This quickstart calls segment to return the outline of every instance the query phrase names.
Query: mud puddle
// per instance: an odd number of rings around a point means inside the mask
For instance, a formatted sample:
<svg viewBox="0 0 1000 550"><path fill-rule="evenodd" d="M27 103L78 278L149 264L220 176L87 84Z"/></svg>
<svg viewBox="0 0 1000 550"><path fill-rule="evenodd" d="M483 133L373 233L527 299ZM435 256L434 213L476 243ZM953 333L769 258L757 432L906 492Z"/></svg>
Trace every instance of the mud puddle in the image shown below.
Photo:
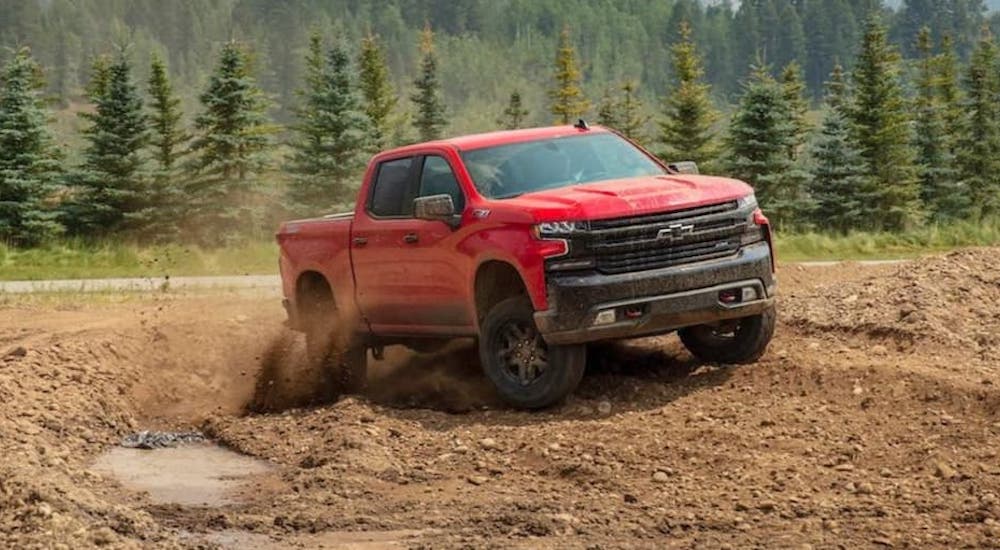
<svg viewBox="0 0 1000 550"><path fill-rule="evenodd" d="M199 443L150 450L116 447L101 456L93 466L95 472L115 479L128 489L148 493L150 500L157 504L175 504L185 506L219 507L237 503L237 492L249 477L268 473L273 469L268 463L242 455L210 443Z"/></svg>
<svg viewBox="0 0 1000 550"><path fill-rule="evenodd" d="M310 549L335 548L341 550L374 550L402 548L410 547L422 537L432 533L426 530L406 530L359 532L335 531L321 533L276 537L236 530L227 530L208 534L187 534L186 539L193 543L214 545L224 549L240 550L250 548L258 550L279 550L291 547Z"/></svg>

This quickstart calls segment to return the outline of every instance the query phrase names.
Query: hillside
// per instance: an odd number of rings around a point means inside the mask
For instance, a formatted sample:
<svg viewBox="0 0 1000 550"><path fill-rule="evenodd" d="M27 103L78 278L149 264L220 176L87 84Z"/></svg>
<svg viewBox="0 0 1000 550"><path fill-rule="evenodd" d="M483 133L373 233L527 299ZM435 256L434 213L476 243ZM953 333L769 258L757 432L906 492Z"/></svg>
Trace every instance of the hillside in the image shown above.
<svg viewBox="0 0 1000 550"><path fill-rule="evenodd" d="M88 81L90 65L99 54L112 51L115 43L128 43L142 80L152 52L163 54L187 107L193 106L220 43L233 36L252 45L263 86L276 99L274 113L280 122L288 122L302 80L304 48L311 28L355 47L367 31L378 34L386 47L394 84L405 98L417 65L416 44L425 21L437 32L443 89L454 129L458 132L490 129L510 91L521 90L532 124L548 124L546 89L551 77L551 64L557 32L568 24L583 62L585 92L594 105L605 90L625 80L638 80L640 97L653 109L671 81L669 53L681 21L690 20L705 61L706 76L719 100L730 101L760 51L776 71L793 59L803 66L809 90L816 98L836 60L851 62L863 21L873 4L871 0L792 1L777 0L727 7L727 3L702 4L694 0L640 0L610 3L585 0L473 0L459 3L443 0L387 0L377 9L362 0L186 0L181 2L94 0L0 0L0 45L28 44L45 68L49 91L64 105L79 97ZM960 57L966 58L986 17L975 9L980 0L948 0L950 16L913 1L882 15L892 26L892 36L908 56L918 26L929 25L937 36L953 34ZM993 24L1000 32L1000 17L993 16Z"/></svg>

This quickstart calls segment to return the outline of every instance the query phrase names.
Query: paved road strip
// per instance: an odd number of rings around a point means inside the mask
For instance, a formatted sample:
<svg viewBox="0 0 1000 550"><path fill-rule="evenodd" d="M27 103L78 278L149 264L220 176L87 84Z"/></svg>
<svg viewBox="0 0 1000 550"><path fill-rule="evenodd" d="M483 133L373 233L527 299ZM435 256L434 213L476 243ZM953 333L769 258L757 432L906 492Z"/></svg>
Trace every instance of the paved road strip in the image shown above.
<svg viewBox="0 0 1000 550"><path fill-rule="evenodd" d="M257 288L280 288L280 277L276 275L247 275L243 276L164 277L84 279L25 281L0 281L0 293L16 294L50 292L89 292L113 290L128 291L157 291L161 290L221 288L232 289Z"/></svg>

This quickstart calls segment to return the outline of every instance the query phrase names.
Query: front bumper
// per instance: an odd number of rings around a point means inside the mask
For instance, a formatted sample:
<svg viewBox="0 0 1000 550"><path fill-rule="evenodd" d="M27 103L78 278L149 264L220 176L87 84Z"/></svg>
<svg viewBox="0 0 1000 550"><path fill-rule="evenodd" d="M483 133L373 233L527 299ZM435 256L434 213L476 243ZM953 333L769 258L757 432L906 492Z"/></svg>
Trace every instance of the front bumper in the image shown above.
<svg viewBox="0 0 1000 550"><path fill-rule="evenodd" d="M550 309L535 313L535 322L546 341L552 345L570 344L662 334L684 327L760 314L774 305L776 285L772 270L770 246L765 242L747 246L731 257L648 271L615 275L592 273L584 275L549 275L548 298ZM722 303L720 293L731 289L742 296L742 291L749 288L755 291L756 298L734 303ZM608 310L615 311L615 321L604 324L595 324L598 314Z"/></svg>

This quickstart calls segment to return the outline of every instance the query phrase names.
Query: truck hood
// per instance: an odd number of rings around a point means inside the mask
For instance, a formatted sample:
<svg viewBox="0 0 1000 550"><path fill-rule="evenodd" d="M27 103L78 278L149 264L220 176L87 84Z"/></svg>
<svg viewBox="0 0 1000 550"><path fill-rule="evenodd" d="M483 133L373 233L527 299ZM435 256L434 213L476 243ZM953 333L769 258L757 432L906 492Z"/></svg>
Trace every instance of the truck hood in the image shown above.
<svg viewBox="0 0 1000 550"><path fill-rule="evenodd" d="M753 189L743 182L728 178L694 175L662 175L603 181L530 193L513 198L496 201L501 204L533 213L537 222L568 220L597 220L680 210L739 199L751 193Z"/></svg>

